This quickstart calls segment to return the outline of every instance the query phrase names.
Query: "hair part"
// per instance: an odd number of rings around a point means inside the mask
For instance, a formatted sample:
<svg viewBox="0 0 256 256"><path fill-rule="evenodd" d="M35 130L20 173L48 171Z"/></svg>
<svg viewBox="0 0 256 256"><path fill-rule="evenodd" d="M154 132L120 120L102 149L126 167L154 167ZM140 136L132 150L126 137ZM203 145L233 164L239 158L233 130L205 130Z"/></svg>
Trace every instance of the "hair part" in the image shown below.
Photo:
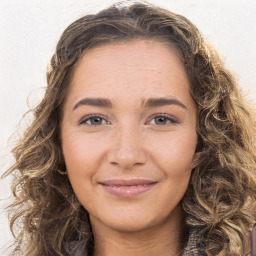
<svg viewBox="0 0 256 256"><path fill-rule="evenodd" d="M182 201L182 206L185 214L186 228L189 233L188 238L184 245L183 255L198 255L205 250L211 255L246 255L249 251L249 232L255 221L256 188L255 137L255 116L254 111L243 98L234 78L214 49L204 39L196 27L185 17L141 1L131 3L124 1L95 14L85 16L72 23L63 33L58 43L47 72L47 86L45 95L40 104L33 111L35 119L13 150L16 162L6 173L15 175L12 188L15 201L10 207L11 219L10 223L13 233L20 224L16 236L16 247L12 255L36 256L41 255L80 255L93 249L93 237L87 212L78 201L67 177L59 174L57 170L65 171L65 164L61 148L60 131L62 108L69 90L73 72L78 62L85 52L93 48L122 41L145 39L163 41L176 49L183 62L190 84L191 95L197 105L198 115L197 133L199 138L197 151L200 155L198 165L192 172L188 189Z"/></svg>

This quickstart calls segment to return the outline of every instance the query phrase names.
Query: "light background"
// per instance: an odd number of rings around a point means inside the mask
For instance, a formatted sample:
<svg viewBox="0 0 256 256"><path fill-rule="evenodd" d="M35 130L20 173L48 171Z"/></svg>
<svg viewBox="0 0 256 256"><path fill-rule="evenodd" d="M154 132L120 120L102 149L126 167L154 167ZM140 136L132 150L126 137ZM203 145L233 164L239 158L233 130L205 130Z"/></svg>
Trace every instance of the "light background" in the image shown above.
<svg viewBox="0 0 256 256"><path fill-rule="evenodd" d="M114 2L113 0L96 1L88 0L0 0L0 135L0 175L9 166L12 160L10 152L14 139L7 141L11 134L15 132L18 123L24 113L28 110L27 97L32 92L29 98L30 106L36 104L42 96L43 90L39 89L45 86L46 82L45 75L46 67L54 50L56 44L63 30L74 20L88 13L96 11ZM223 54L227 64L237 75L240 85L251 100L256 104L256 88L255 84L256 72L255 62L256 58L256 1L251 0L153 0L154 3L186 16L199 27L202 32L215 46ZM8 201L0 200L0 255L8 255L8 250L4 250L6 243L10 243L12 237L9 231L7 217L2 208ZM4 199L10 194L10 179L0 180L0 199Z"/></svg>

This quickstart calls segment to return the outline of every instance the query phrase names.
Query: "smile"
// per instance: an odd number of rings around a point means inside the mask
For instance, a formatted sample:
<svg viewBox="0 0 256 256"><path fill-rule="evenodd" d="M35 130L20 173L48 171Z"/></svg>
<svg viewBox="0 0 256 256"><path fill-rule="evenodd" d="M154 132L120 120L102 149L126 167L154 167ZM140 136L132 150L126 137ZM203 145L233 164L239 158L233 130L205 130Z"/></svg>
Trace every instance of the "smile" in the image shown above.
<svg viewBox="0 0 256 256"><path fill-rule="evenodd" d="M127 181L123 180L117 181L119 180L111 180L113 181L108 181L101 183L99 183L102 188L107 192L113 195L120 197L131 197L139 195L148 191L152 188L157 184L157 182L153 182L138 180L131 180Z"/></svg>

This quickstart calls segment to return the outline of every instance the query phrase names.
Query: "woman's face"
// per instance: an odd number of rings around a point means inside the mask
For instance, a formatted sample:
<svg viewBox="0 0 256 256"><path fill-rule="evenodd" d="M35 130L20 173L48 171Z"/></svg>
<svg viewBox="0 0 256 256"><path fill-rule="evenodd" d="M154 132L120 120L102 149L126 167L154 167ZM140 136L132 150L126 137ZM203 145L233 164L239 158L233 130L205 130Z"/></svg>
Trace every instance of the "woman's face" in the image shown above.
<svg viewBox="0 0 256 256"><path fill-rule="evenodd" d="M196 108L189 92L189 83L182 63L175 52L171 47L156 41L136 40L127 42L112 44L99 47L86 52L75 68L70 90L63 108L63 118L61 126L62 147L69 179L76 195L79 200L89 213L91 222L93 227L106 227L112 230L125 231L136 231L160 225L167 222L176 222L180 215L180 208L179 204L187 188L192 169L195 167L195 150L197 142L196 123Z"/></svg>

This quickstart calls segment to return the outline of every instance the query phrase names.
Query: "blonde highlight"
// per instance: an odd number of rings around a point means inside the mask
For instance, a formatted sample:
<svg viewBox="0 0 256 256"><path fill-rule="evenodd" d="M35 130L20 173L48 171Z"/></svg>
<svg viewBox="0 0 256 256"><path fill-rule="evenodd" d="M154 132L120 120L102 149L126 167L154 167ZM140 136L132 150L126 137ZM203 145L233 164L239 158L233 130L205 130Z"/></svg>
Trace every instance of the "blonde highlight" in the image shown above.
<svg viewBox="0 0 256 256"><path fill-rule="evenodd" d="M250 249L249 232L256 220L256 164L255 151L256 139L255 112L243 97L234 77L213 48L202 36L196 27L184 17L144 2L139 2L128 5L124 3L110 7L96 14L84 16L70 25L62 34L50 63L47 74L47 86L45 95L40 104L33 110L34 120L13 150L16 162L4 175L14 174L12 189L15 200L10 207L11 220L10 226L16 239L16 246L12 255L36 256L55 255L63 256L89 254L93 249L93 237L87 212L78 201L69 182L67 175L59 175L66 169L61 149L60 128L63 105L68 92L73 70L84 52L98 46L119 41L134 40L141 38L166 42L179 51L190 82L190 91L198 109L198 125L197 130L199 139L197 150L200 156L197 167L193 170L188 189L182 201L182 205L185 215L186 227L189 233L182 255L198 255L202 252L206 252L210 255L247 255Z"/></svg>

